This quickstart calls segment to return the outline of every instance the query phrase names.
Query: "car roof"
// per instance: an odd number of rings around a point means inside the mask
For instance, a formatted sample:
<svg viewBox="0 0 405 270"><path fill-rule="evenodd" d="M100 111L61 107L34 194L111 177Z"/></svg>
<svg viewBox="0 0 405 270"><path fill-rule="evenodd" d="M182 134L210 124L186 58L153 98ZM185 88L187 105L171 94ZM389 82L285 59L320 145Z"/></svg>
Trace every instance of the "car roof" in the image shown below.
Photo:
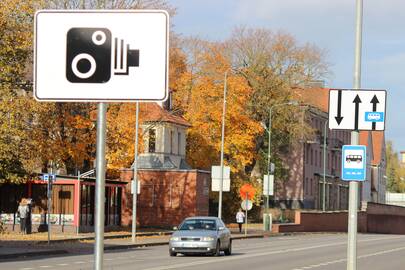
<svg viewBox="0 0 405 270"><path fill-rule="evenodd" d="M220 219L218 217L206 216L196 216L194 217L188 217L184 220L195 219L207 219L216 220Z"/></svg>

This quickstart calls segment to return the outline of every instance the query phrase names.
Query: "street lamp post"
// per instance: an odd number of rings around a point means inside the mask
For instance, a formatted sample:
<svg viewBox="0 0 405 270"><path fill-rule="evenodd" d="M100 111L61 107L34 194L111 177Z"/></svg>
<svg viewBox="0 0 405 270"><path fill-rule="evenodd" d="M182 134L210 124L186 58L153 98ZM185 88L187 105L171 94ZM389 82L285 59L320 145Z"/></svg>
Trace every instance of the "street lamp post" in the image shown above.
<svg viewBox="0 0 405 270"><path fill-rule="evenodd" d="M324 124L324 128L323 147L323 191L322 198L323 196L322 203L322 210L324 213L326 206L326 194L325 196L326 188L326 146L327 132L327 128L328 120L326 120Z"/></svg>
<svg viewBox="0 0 405 270"><path fill-rule="evenodd" d="M270 176L271 156L271 137L272 117L272 110L277 107L289 105L298 105L300 104L296 101L289 101L289 102L278 104L276 104L270 107L269 112L269 126L267 132L268 130L268 149L267 168L267 174L268 176L267 181L267 185L268 189L270 188ZM270 190L268 190L266 196L266 218L268 217L269 211L269 191ZM266 225L265 230L269 230Z"/></svg>
<svg viewBox="0 0 405 270"><path fill-rule="evenodd" d="M224 84L223 105L222 121L221 140L221 150L220 165L221 169L220 176L219 199L218 212L218 218L220 218L221 220L222 214L222 200L223 184L223 180L224 160L224 143L225 123L226 104L227 84L227 76L229 69L225 71L224 78Z"/></svg>

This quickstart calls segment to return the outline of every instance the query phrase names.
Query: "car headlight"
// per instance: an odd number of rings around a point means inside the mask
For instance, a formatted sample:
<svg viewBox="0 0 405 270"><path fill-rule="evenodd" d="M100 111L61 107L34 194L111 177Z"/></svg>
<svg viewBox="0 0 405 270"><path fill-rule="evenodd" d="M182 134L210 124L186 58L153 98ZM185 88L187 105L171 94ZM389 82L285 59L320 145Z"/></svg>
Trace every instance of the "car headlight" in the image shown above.
<svg viewBox="0 0 405 270"><path fill-rule="evenodd" d="M172 237L171 236L170 241L179 241L180 239L180 237Z"/></svg>
<svg viewBox="0 0 405 270"><path fill-rule="evenodd" d="M200 240L205 241L214 241L215 240L214 237L202 237L202 239Z"/></svg>

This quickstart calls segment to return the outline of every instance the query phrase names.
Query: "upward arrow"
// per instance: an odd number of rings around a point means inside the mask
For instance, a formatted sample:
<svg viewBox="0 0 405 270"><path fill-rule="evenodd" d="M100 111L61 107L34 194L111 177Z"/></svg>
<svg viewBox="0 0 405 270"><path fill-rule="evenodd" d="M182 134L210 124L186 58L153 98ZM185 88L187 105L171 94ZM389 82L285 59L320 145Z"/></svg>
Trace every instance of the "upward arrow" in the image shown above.
<svg viewBox="0 0 405 270"><path fill-rule="evenodd" d="M370 102L371 103L373 104L373 112L376 112L377 110L377 103L379 103L379 101L376 95L374 95L374 96ZM372 122L372 130L375 130L376 128L376 122Z"/></svg>
<svg viewBox="0 0 405 270"><path fill-rule="evenodd" d="M335 119L338 125L340 125L340 124L343 119L343 117L341 115L341 106L342 94L342 90L338 90L338 96L337 113L337 117L336 115Z"/></svg>
<svg viewBox="0 0 405 270"><path fill-rule="evenodd" d="M357 94L355 98L353 101L354 104L355 102L355 123L354 130L358 130L359 113L359 103L361 103L361 100L359 96Z"/></svg>

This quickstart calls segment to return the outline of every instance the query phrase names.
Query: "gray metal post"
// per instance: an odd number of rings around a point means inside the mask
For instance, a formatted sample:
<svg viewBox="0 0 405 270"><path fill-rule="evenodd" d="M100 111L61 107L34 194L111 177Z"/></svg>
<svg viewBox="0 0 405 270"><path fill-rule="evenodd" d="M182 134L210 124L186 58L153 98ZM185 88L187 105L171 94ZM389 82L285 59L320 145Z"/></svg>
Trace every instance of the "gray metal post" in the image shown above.
<svg viewBox="0 0 405 270"><path fill-rule="evenodd" d="M223 107L222 122L221 143L221 159L220 163L221 169L220 176L221 176L220 180L219 195L218 216L218 218L222 218L222 202L223 182L224 158L223 159L224 154L224 145L225 125L226 104L227 84L227 72L229 71L226 71L224 77L224 88Z"/></svg>
<svg viewBox="0 0 405 270"><path fill-rule="evenodd" d="M357 270L357 222L358 200L358 182L351 181L349 187L349 202L348 225L348 236L347 259L347 270ZM359 89L361 86L361 61L362 39L362 24L363 0L356 0L356 25L355 48L354 76L354 89ZM351 134L351 145L359 145L359 132L354 130Z"/></svg>
<svg viewBox="0 0 405 270"><path fill-rule="evenodd" d="M136 118L135 123L136 121L135 128L135 144L134 165L134 175L133 179L134 183L133 190L134 188L133 195L133 207L132 211L133 215L132 224L132 242L135 243L136 239L136 231L137 211L137 198L138 182L137 178L138 158L138 141L139 115L139 102L136 102Z"/></svg>
<svg viewBox="0 0 405 270"><path fill-rule="evenodd" d="M52 209L52 184L51 180L53 177L53 161L51 161L51 167L50 174L48 177L47 189L48 191L48 230L48 245L50 244L51 236L51 220L50 216Z"/></svg>
<svg viewBox="0 0 405 270"><path fill-rule="evenodd" d="M323 153L323 193L322 198L323 196L322 205L322 211L325 211L326 207L326 168L326 146L327 132L327 128L328 120L326 120L324 124L324 128Z"/></svg>
<svg viewBox="0 0 405 270"><path fill-rule="evenodd" d="M106 127L106 113L107 103L98 103L97 130L97 135L96 158L96 182L95 219L95 252L94 250L95 259L94 270L103 270L104 237L104 227L105 215L104 211L105 203L105 167L106 163L105 158Z"/></svg>
<svg viewBox="0 0 405 270"><path fill-rule="evenodd" d="M245 207L245 236L247 235L248 219L247 220L248 216L248 192L246 192Z"/></svg>
<svg viewBox="0 0 405 270"><path fill-rule="evenodd" d="M50 219L51 205L51 186L49 176L48 178L47 188L48 200L47 199L48 207L47 219L48 225L48 246L50 243L51 225Z"/></svg>
<svg viewBox="0 0 405 270"><path fill-rule="evenodd" d="M270 174L271 154L271 137L272 117L272 110L276 105L272 106L271 106L269 110L269 118L268 137L268 147L267 166L267 177L268 175L267 183L268 191L267 189L266 202L266 220L267 220L269 212L269 201L270 181ZM268 229L267 222L265 222L265 230L267 231Z"/></svg>

